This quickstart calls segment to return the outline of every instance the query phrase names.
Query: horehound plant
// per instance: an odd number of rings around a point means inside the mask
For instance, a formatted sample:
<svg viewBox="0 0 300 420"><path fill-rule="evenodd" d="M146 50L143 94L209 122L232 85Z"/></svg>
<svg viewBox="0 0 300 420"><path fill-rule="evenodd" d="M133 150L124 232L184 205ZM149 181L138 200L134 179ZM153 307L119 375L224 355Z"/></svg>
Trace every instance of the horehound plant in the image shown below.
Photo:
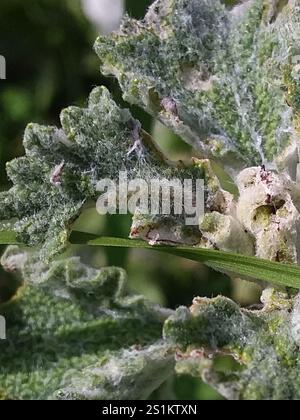
<svg viewBox="0 0 300 420"><path fill-rule="evenodd" d="M21 271L24 283L11 300L0 306L0 314L6 317L9 328L8 340L0 342L0 394L2 398L97 399L131 399L146 398L175 372L200 377L229 399L300 399L300 298L296 289L269 286L262 294L262 310L243 309L227 298L195 298L190 308L182 307L175 311L160 308L127 291L125 271L115 268L94 269L85 266L76 258L56 258L68 245L73 224L88 202L97 199L97 181L103 178L116 178L119 171L126 170L130 178L205 178L205 215L199 220L199 227L187 227L176 217L134 215L131 237L158 244L155 248L202 261L231 275L300 287L298 263L299 257L299 230L300 190L297 183L300 110L300 0L262 0L236 1L234 6L215 0L156 0L142 22L125 17L119 32L97 39L95 48L100 60L102 73L117 77L127 102L140 106L192 145L199 156L188 165L168 161L129 111L118 107L104 87L92 91L87 109L69 108L61 113L61 128L28 125L24 138L25 156L7 164L7 170L14 187L1 194L0 216L5 230L9 228L15 232L17 242L38 248L38 252L12 246L2 256L2 265L7 271ZM231 175L239 193L233 194L223 189L212 162L216 162ZM218 355L231 355L241 367L230 373L220 373L214 364ZM90 244L119 244L101 239ZM12 243L11 235L3 234L3 243ZM143 246L141 241L132 240L132 246Z"/></svg>

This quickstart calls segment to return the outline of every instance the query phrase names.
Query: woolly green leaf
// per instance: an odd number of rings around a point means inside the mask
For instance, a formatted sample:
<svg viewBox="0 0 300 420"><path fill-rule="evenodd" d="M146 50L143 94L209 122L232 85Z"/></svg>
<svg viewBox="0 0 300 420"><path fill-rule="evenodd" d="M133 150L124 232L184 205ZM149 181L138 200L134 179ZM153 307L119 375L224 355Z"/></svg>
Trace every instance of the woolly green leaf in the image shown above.
<svg viewBox="0 0 300 420"><path fill-rule="evenodd" d="M296 400L300 399L299 374L299 317L300 313L299 296L290 299L287 294L271 291L266 291L262 298L264 305L261 310L253 310L242 309L228 298L218 297L214 299L196 298L191 308L180 307L165 323L164 332L165 338L178 346L176 371L180 374L187 374L201 378L212 386L225 397L231 400ZM222 356L231 357L230 370L219 369L218 362Z"/></svg>
<svg viewBox="0 0 300 420"><path fill-rule="evenodd" d="M84 109L71 107L63 111L61 115L62 129L29 124L24 135L24 144L26 155L7 164L7 173L14 185L9 191L0 193L0 221L11 222L11 227L17 234L17 240L30 246L43 245L42 253L44 257L49 258L65 248L72 225L87 203L98 198L97 183L104 178L117 180L121 171L127 171L129 179L139 177L146 179L162 176L176 176L178 169L169 167L149 136L141 130L139 122L133 119L129 111L118 108L105 87L94 89L90 96L88 107ZM3 238L4 242L10 243L10 238Z"/></svg>
<svg viewBox="0 0 300 420"><path fill-rule="evenodd" d="M294 128L298 127L296 119L299 109L299 80L296 56L299 57L298 39L299 33L299 1L264 0L252 0L239 3L235 8L227 8L218 0L156 0L142 22L126 17L119 31L112 35L99 37L94 47L100 58L102 72L115 75L118 79L127 101L140 105L159 119L205 155L217 157L231 169L271 162L280 155L282 159L288 147L290 158L291 146L295 148L298 142L294 135Z"/></svg>
<svg viewBox="0 0 300 420"><path fill-rule="evenodd" d="M7 340L0 340L0 399L135 399L146 398L172 374L174 363L173 357L169 353L169 345L161 341L163 322L172 312L149 303L142 297L129 294L126 287L126 274L123 269L113 268L94 269L84 265L76 258L58 261L47 266L40 262L36 256L31 256L15 247L9 247L2 259L2 264L7 271L21 270L25 282L14 298L7 303L0 305L0 314L6 318Z"/></svg>

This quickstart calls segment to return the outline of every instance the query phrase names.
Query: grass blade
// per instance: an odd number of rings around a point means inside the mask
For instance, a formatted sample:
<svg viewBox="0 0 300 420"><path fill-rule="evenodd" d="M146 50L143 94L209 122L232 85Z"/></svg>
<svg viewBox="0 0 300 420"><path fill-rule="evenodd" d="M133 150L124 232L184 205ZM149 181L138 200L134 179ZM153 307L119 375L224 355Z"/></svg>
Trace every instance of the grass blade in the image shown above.
<svg viewBox="0 0 300 420"><path fill-rule="evenodd" d="M202 263L218 271L229 273L245 278L246 277L252 280L258 280L270 282L278 285L291 287L300 289L300 268L296 265L278 263L247 256L231 253L200 248L183 246L168 246L162 245L152 246L143 241L118 238L97 237L94 235L81 232L73 232L69 241L74 244L82 244L92 246L115 247L123 248L148 249L167 253Z"/></svg>

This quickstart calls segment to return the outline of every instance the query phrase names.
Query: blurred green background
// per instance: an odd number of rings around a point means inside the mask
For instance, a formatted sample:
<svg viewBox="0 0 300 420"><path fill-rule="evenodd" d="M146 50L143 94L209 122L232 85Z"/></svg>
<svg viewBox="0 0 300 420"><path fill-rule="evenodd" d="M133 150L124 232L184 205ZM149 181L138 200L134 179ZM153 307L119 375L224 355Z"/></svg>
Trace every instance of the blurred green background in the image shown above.
<svg viewBox="0 0 300 420"><path fill-rule="evenodd" d="M23 154L22 141L22 134L27 123L32 121L47 124L59 124L59 114L61 109L69 105L85 105L89 93L94 86L104 84L111 90L117 102L124 104L116 81L111 78L105 78L100 75L98 61L93 49L93 43L99 30L105 30L105 23L95 26L95 18L89 19L84 13L81 0L1 0L0 9L0 52L7 60L7 80L0 80L0 190L10 186L5 173L5 163L15 157ZM256 289L240 282L233 282L221 274L213 272L198 264L175 257L166 257L150 251L104 250L93 250L85 248L74 248L71 252L80 254L84 260L96 266L111 265L119 265L127 269L131 288L158 303L173 308L183 305L190 305L194 296L203 296L212 297L220 294L233 297L244 305L255 303L258 297ZM186 377L178 377L163 386L153 397L159 399L168 398L191 399L219 399L218 395L199 380ZM131 107L132 113L141 120L145 129L150 131L168 156L174 159L190 157L194 152L179 139L139 109ZM97 215L95 210L87 210L76 224L79 229L112 236L127 236L130 225L130 217L111 216L105 218ZM124 5L125 10L132 16L138 18L143 16L152 0L127 0ZM0 301L9 298L13 280L0 270ZM110 0L112 4L121 0Z"/></svg>

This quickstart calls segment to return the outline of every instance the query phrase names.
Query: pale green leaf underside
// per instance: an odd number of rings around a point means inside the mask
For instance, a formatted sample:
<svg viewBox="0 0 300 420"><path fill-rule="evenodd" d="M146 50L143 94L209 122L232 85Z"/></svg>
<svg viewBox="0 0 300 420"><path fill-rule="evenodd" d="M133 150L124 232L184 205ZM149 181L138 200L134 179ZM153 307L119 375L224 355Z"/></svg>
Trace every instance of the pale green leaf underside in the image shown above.
<svg viewBox="0 0 300 420"><path fill-rule="evenodd" d="M172 313L148 302L143 297L131 294L127 289L127 277L124 270L114 267L95 269L81 263L77 257L54 262L49 265L43 264L36 255L14 246L8 248L0 262L7 271L20 271L24 280L24 284L10 301L0 305L0 316L5 316L7 328L6 340L0 340L0 399L89 399L145 399L172 374L174 363L166 345L161 340L163 322Z"/></svg>
<svg viewBox="0 0 300 420"><path fill-rule="evenodd" d="M119 31L112 35L99 37L94 47L100 59L102 72L115 75L118 79L125 99L142 107L159 119L206 156L213 156L230 168L250 166L273 161L293 142L294 113L298 111L298 101L299 81L293 74L293 55L298 55L298 43L299 1L291 2L282 10L286 2L251 0L233 10L225 8L223 2L216 0L157 0L150 9L144 20L140 22L125 16ZM176 101L176 110L171 105L170 99Z"/></svg>

